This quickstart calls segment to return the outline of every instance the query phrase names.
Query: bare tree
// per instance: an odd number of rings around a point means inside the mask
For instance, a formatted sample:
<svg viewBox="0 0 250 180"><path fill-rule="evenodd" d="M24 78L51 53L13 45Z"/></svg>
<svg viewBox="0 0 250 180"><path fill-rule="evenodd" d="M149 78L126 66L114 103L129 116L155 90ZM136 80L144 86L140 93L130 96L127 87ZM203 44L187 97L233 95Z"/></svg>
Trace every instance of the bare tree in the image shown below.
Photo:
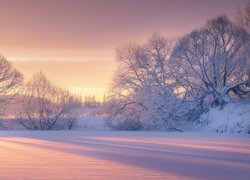
<svg viewBox="0 0 250 180"><path fill-rule="evenodd" d="M238 27L229 21L227 17L224 16L218 17L209 21L206 26L198 30L196 30L181 39L177 44L173 52L170 62L172 73L175 78L175 81L180 84L179 88L183 90L183 98L198 100L201 105L207 96L212 96L212 101L214 105L222 105L228 101L228 93L232 91L240 96L247 94L249 92L247 78L249 63L249 51L250 47L249 34L243 29Z"/></svg>
<svg viewBox="0 0 250 180"><path fill-rule="evenodd" d="M22 85L23 79L23 77L21 73L14 68L10 62L6 60L3 56L0 56L0 108L3 108L6 103L10 100L13 99L13 95L14 96L18 93L20 89L18 88Z"/></svg>
<svg viewBox="0 0 250 180"><path fill-rule="evenodd" d="M45 76L42 72L41 72L34 75L32 79L27 83L24 95L23 104L23 108L21 112L17 116L18 119L21 125L28 129L35 130L45 130L54 129L58 127L62 122L70 129L72 128L75 118L77 111L81 106L80 98L70 94L69 92L52 84Z"/></svg>

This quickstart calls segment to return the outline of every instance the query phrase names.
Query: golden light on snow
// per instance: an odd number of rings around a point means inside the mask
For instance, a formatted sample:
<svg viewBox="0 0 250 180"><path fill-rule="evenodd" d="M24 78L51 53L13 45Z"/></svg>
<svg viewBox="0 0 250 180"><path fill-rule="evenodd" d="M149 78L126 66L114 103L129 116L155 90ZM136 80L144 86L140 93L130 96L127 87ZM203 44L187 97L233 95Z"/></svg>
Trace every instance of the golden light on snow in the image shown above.
<svg viewBox="0 0 250 180"><path fill-rule="evenodd" d="M124 163L117 162L100 157L100 158L91 155L91 153L106 151L99 148L88 148L83 146L79 146L51 141L47 141L35 139L17 138L1 138L0 149L0 169L1 177L6 179L14 177L21 179L31 178L48 179L70 179L74 177L74 179L129 179L133 178L137 179L143 177L157 177L180 178L181 176L168 173L161 173L156 171L138 167Z"/></svg>
<svg viewBox="0 0 250 180"><path fill-rule="evenodd" d="M224 136L218 137L202 134L198 137L191 133L179 134L173 133L173 134L142 132L103 132L78 132L56 131L48 132L33 132L10 132L2 133L0 140L0 178L5 179L70 179L74 177L74 179L146 179L214 179L216 178L223 179L239 177L248 177L250 170L249 162L250 152L249 140L248 137L230 137Z"/></svg>

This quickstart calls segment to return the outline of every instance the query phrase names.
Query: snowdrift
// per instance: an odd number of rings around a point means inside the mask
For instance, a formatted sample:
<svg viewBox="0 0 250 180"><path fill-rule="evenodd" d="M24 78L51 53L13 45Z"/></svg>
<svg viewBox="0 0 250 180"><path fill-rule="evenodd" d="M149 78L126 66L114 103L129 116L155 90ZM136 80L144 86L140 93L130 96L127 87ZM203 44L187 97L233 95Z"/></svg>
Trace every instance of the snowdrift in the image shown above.
<svg viewBox="0 0 250 180"><path fill-rule="evenodd" d="M210 108L210 110L206 113L201 116L199 120L201 122L200 131L207 131L225 133L246 133L250 134L250 101L239 101L241 102L236 102L228 103L223 109L219 108Z"/></svg>

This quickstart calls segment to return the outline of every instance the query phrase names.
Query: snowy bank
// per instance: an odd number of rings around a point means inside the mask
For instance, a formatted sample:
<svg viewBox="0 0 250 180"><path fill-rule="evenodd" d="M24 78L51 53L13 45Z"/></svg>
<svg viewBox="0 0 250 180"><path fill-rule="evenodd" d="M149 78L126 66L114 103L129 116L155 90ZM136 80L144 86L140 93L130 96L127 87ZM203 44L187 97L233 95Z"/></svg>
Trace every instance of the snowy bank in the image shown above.
<svg viewBox="0 0 250 180"><path fill-rule="evenodd" d="M201 125L199 130L204 131L218 132L225 133L223 132L232 133L246 133L250 134L250 102L248 101L242 101L240 102L233 102L226 105L223 109L217 108L210 108L210 109L207 113L203 114L200 118Z"/></svg>

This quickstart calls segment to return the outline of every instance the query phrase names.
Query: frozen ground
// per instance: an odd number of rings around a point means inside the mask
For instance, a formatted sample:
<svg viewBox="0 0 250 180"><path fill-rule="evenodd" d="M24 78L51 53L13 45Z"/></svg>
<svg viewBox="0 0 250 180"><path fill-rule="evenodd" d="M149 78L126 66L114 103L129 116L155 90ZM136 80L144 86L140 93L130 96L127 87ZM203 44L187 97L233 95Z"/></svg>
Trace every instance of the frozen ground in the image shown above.
<svg viewBox="0 0 250 180"><path fill-rule="evenodd" d="M245 179L249 179L250 175L250 135L225 134L185 133L136 132L96 131L37 131L2 131L0 134L0 179L116 179L177 179Z"/></svg>

